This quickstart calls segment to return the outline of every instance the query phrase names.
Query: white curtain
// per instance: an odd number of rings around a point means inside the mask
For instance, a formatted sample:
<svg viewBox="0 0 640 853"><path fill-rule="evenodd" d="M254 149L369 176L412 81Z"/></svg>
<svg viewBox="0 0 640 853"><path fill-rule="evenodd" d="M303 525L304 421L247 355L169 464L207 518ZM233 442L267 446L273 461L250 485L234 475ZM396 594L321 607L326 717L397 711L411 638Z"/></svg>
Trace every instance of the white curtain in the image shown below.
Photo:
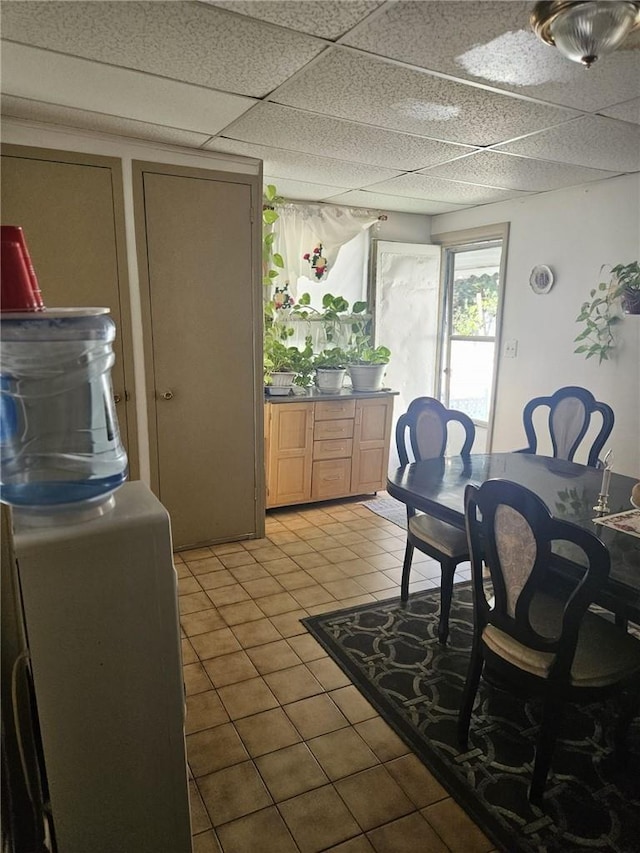
<svg viewBox="0 0 640 853"><path fill-rule="evenodd" d="M331 269L341 246L352 239L361 231L369 228L378 221L379 212L361 208L351 208L328 205L313 205L286 203L275 207L280 217L273 227L276 233L274 241L274 250L282 255L285 265L278 280L289 283L289 292L296 297L296 284L299 276L305 275L310 278L314 278L313 270L309 262L302 257L307 253L313 255L313 250L322 244L322 254L327 260L327 270Z"/></svg>

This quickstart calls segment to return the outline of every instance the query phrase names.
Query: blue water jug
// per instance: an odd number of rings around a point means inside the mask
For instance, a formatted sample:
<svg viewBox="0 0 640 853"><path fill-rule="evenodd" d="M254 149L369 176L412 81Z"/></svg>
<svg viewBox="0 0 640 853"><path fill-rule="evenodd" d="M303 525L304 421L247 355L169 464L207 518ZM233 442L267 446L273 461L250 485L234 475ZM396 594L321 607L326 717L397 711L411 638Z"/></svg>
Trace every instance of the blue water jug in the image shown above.
<svg viewBox="0 0 640 853"><path fill-rule="evenodd" d="M0 381L0 500L14 507L60 509L102 504L127 479L127 456L121 442L113 395L110 371L115 359L112 347L116 327L106 308L68 308L29 313L9 313L0 315L1 352Z"/></svg>

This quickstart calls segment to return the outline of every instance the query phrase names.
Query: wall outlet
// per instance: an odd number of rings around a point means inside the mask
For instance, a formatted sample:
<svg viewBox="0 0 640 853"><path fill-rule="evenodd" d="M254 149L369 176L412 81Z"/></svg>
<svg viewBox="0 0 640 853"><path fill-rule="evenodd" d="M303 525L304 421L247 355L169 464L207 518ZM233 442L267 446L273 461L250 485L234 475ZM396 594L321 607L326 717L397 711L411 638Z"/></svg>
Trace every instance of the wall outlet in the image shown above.
<svg viewBox="0 0 640 853"><path fill-rule="evenodd" d="M518 341L514 339L506 341L505 340L503 352L505 358L516 358L518 349Z"/></svg>

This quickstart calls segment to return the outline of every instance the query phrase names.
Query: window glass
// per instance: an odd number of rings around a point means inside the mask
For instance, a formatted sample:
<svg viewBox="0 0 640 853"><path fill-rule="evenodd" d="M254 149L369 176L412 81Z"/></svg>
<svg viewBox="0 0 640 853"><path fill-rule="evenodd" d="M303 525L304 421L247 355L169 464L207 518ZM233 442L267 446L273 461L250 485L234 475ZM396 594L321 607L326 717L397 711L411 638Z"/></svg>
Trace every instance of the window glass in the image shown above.
<svg viewBox="0 0 640 853"><path fill-rule="evenodd" d="M485 427L490 423L496 353L495 349L500 295L500 272L502 241L487 241L473 246L452 247L446 250L446 279L443 330L443 345L441 386L443 401L448 407L458 409L469 415L477 425Z"/></svg>
<svg viewBox="0 0 640 853"><path fill-rule="evenodd" d="M490 406L493 378L494 341L451 340L449 376L449 407L463 411L475 420L485 422L489 420Z"/></svg>

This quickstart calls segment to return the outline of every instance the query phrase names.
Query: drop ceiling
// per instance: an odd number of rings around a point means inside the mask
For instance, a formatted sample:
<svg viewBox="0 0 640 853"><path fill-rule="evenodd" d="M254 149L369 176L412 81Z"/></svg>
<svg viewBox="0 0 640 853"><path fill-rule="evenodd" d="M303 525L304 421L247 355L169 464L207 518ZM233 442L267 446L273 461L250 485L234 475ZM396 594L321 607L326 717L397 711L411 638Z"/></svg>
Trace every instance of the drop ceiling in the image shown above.
<svg viewBox="0 0 640 853"><path fill-rule="evenodd" d="M2 2L2 114L18 119L255 158L264 161L264 176L287 198L428 214L434 214L588 183L640 171L640 32L633 33L617 51L586 71L537 39L527 24L532 4L511 0L386 0L231 0L227 2L103 2L99 0L28 2Z"/></svg>

